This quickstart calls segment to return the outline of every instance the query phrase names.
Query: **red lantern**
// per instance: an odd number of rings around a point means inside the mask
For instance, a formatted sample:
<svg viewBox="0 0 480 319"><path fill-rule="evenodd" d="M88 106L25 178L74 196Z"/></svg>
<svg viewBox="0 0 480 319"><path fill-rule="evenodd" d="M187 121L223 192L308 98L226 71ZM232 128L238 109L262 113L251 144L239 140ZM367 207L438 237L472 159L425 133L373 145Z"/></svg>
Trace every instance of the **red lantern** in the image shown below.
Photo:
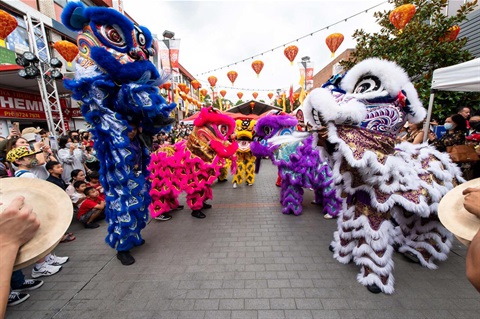
<svg viewBox="0 0 480 319"><path fill-rule="evenodd" d="M208 91L206 91L208 90L204 88L200 90L200 93L203 95L201 96L206 96Z"/></svg>
<svg viewBox="0 0 480 319"><path fill-rule="evenodd" d="M59 53L67 62L69 66L71 66L71 62L74 60L77 55L79 51L78 47L74 44L68 41L64 40L60 41L55 42L54 47Z"/></svg>
<svg viewBox="0 0 480 319"><path fill-rule="evenodd" d="M194 79L191 83L191 84L194 89L194 90L198 90L201 86L201 83L199 81L195 80Z"/></svg>
<svg viewBox="0 0 480 319"><path fill-rule="evenodd" d="M274 94L270 92L271 93L268 93L269 100L270 98L271 100Z"/></svg>
<svg viewBox="0 0 480 319"><path fill-rule="evenodd" d="M249 103L251 110L252 114L254 109L255 103L255 102L250 102L250 105Z"/></svg>
<svg viewBox="0 0 480 319"><path fill-rule="evenodd" d="M284 54L291 63L292 66L294 64L294 60L299 50L297 46L293 45L289 46L284 49Z"/></svg>
<svg viewBox="0 0 480 319"><path fill-rule="evenodd" d="M231 82L233 86L236 79L238 75L239 74L235 71L229 71L227 74L227 76Z"/></svg>
<svg viewBox="0 0 480 319"><path fill-rule="evenodd" d="M14 31L18 24L17 20L11 15L8 13L2 10L0 10L0 46L5 47L6 47L5 43L4 39L5 40L10 33Z"/></svg>
<svg viewBox="0 0 480 319"><path fill-rule="evenodd" d="M406 25L412 18L417 10L413 4L405 4L396 8L390 13L389 18L390 22L401 32Z"/></svg>
<svg viewBox="0 0 480 319"><path fill-rule="evenodd" d="M169 89L170 91L171 86L171 82L168 82L164 83L161 87L168 91Z"/></svg>
<svg viewBox="0 0 480 319"><path fill-rule="evenodd" d="M257 92L253 92L252 95L254 98L255 100L257 98L258 94Z"/></svg>
<svg viewBox="0 0 480 319"><path fill-rule="evenodd" d="M253 64L251 65L253 69L257 75L258 78L259 76L259 75L262 69L263 69L264 64L261 60L257 60L251 63Z"/></svg>
<svg viewBox="0 0 480 319"><path fill-rule="evenodd" d="M335 53L338 48L342 43L344 39L344 38L343 34L339 33L335 33L328 35L325 41L328 47L332 53L331 56L333 58Z"/></svg>
<svg viewBox="0 0 480 319"><path fill-rule="evenodd" d="M226 90L221 90L220 93L221 96L224 97L225 97L226 93L227 93Z"/></svg>
<svg viewBox="0 0 480 319"><path fill-rule="evenodd" d="M458 25L454 25L448 29L444 36L439 39L440 42L450 42L455 41L460 31L460 27Z"/></svg>
<svg viewBox="0 0 480 319"><path fill-rule="evenodd" d="M217 78L214 76L210 76L209 78L208 76L208 81L211 86L214 87L215 87L216 81L217 83Z"/></svg>
<svg viewBox="0 0 480 319"><path fill-rule="evenodd" d="M185 87L183 91L187 94L190 92L190 88L189 87Z"/></svg>
<svg viewBox="0 0 480 319"><path fill-rule="evenodd" d="M185 92L186 84L184 83L180 83L179 82L178 87L182 92Z"/></svg>
<svg viewBox="0 0 480 319"><path fill-rule="evenodd" d="M240 100L243 96L243 93L242 92L238 92L237 95L237 96Z"/></svg>

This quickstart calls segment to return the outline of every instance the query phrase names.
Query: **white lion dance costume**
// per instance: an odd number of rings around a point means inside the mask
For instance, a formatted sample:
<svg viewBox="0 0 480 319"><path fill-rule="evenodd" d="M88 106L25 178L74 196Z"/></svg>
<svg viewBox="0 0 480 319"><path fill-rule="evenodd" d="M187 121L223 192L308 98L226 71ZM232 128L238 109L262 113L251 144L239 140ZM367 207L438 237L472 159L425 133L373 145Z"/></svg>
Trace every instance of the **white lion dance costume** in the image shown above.
<svg viewBox="0 0 480 319"><path fill-rule="evenodd" d="M331 155L336 183L341 183L345 194L342 211L331 247L337 260L345 264L353 261L362 268L356 279L374 293L382 292L389 294L394 293L393 260L394 244L400 246L399 251L428 268L435 269L434 260L446 260L451 246L452 235L442 226L437 217L438 203L445 194L462 180L458 167L450 161L448 154L441 153L426 145L414 145L409 143L395 144L395 137L407 120L411 123L419 123L427 115L415 90L406 73L394 63L378 59L368 59L353 67L344 77L334 76L322 88L313 90L308 96L303 106L306 120L316 128L324 127L329 135L318 135L320 145L324 143ZM391 218L400 225L395 228Z"/></svg>
<svg viewBox="0 0 480 319"><path fill-rule="evenodd" d="M236 171L233 177L232 184L233 182L233 188L237 188L237 184L242 184L245 179L246 185L252 186L255 181L255 165L256 157L253 155L250 147L253 140L254 128L257 120L245 119L237 119L235 122L236 125L235 130L236 140L238 144L238 148L236 154Z"/></svg>
<svg viewBox="0 0 480 319"><path fill-rule="evenodd" d="M128 135L132 130L130 123L139 125L146 134L154 135L171 122L168 116L176 104L168 105L159 92L158 86L163 82L156 68L148 59L153 54L151 33L144 27L134 25L130 20L116 10L99 7L85 7L82 3L69 2L62 14L62 22L68 28L78 32L77 40L79 51L76 61L76 71L74 80L65 80L65 85L74 92L74 98L83 102L82 113L90 125L95 139L94 147L100 162L100 181L105 190L106 198L106 218L109 224L106 242L118 251L117 257L126 265L135 262L128 250L144 243L140 233L145 226L148 219L148 207L150 203L148 174L147 167L149 160L148 149L137 141L131 142ZM119 258L128 255L125 260Z"/></svg>

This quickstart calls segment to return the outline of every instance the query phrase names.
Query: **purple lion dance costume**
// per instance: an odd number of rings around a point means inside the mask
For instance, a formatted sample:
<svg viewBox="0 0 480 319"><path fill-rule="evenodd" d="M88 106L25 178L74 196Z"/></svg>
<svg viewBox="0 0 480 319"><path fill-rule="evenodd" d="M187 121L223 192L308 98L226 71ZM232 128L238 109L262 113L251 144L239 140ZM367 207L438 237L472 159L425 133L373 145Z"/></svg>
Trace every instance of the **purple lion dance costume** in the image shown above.
<svg viewBox="0 0 480 319"><path fill-rule="evenodd" d="M417 123L423 120L426 114L415 89L404 70L392 62L378 59L369 59L359 63L343 76L334 76L321 88L313 90L308 96L303 105L306 121L313 125L314 129L321 129L318 135L318 142L325 145L331 155L335 182L342 185L345 196L337 230L330 248L334 253L334 258L346 264L353 260L362 269L356 279L371 292L390 294L394 292L393 263L392 257L394 246L409 259L431 269L435 269L434 260L446 260L451 246L452 234L445 229L436 216L439 200L451 189L462 181L459 168L451 162L448 154L441 153L425 144L415 145L406 142L396 145L395 137L407 120L411 123Z"/></svg>
<svg viewBox="0 0 480 319"><path fill-rule="evenodd" d="M268 156L278 168L281 179L281 200L283 214L302 214L303 188L313 188L315 196L315 202L323 205L323 212L332 216L337 216L342 201L338 196L328 163L321 158L319 150L313 145L314 136L301 140L293 134L298 121L290 115L269 115L258 120L255 129L256 135L260 140L253 141L250 149L257 158ZM303 139L306 133L299 133Z"/></svg>

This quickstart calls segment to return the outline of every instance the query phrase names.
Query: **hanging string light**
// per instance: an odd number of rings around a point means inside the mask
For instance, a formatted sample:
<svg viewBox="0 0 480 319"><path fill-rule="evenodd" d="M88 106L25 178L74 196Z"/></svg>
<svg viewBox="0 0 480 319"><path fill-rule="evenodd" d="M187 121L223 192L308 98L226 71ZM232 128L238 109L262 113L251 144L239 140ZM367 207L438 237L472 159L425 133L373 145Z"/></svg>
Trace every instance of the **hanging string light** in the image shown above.
<svg viewBox="0 0 480 319"><path fill-rule="evenodd" d="M197 74L196 77L227 68L228 68L237 64L243 63L251 59L255 59L255 58L274 51L279 49L283 49L289 45L305 38L312 36L317 33L327 29L338 24L346 22L350 19L362 14L366 13L370 10L389 2L384 0L382 3L376 5L369 8L363 10L346 18L340 20L327 26L320 29L307 34L303 36L283 44L273 48L252 56L221 67L204 72Z"/></svg>

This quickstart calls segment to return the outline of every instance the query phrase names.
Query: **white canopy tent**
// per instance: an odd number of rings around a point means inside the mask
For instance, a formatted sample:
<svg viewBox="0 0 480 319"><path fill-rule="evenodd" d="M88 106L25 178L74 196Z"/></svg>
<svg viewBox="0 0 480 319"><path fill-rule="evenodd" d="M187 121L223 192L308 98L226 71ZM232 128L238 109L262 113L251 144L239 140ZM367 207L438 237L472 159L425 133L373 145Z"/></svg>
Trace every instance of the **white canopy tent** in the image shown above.
<svg viewBox="0 0 480 319"><path fill-rule="evenodd" d="M424 142L427 139L428 135L429 124L431 120L431 116L435 92L439 90L444 91L476 92L480 92L480 57L472 60L462 63L447 67L441 68L434 70L432 79L431 92L428 109L426 123L424 129Z"/></svg>

